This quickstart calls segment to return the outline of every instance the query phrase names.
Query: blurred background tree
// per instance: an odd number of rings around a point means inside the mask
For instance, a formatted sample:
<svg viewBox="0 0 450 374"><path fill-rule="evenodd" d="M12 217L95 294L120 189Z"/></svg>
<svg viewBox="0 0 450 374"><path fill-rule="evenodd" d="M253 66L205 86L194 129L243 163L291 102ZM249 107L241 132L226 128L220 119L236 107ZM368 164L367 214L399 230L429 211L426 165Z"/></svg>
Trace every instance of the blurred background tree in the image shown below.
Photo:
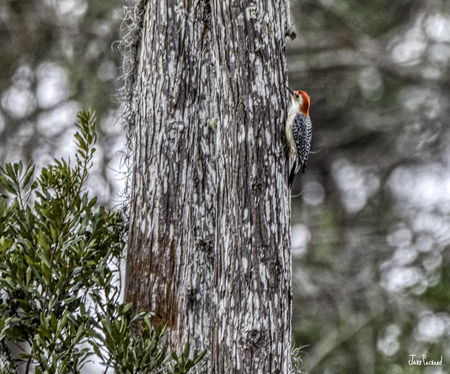
<svg viewBox="0 0 450 374"><path fill-rule="evenodd" d="M117 203L117 194L122 188L116 177L120 162L120 155L116 153L123 148L125 136L119 123L119 105L116 93L121 84L121 56L117 49L123 17L124 0L93 1L83 0L1 0L0 5L0 163L32 160L39 166L44 166L55 157L63 157L76 149L72 139L73 122L79 110L93 107L99 120L98 132L101 143L94 163L96 167L89 182L90 187L99 198L102 204L111 204L111 199Z"/></svg>
<svg viewBox="0 0 450 374"><path fill-rule="evenodd" d="M450 358L449 248L450 238L450 155L449 151L450 1L386 0L371 1L349 0L303 0L291 4L298 37L288 44L289 85L294 88L306 90L311 96L311 116L314 126L312 151L306 174L297 179L293 194L303 191L301 197L292 199L294 279L295 283L293 331L297 345L304 345L304 368L312 373L448 373ZM410 354L438 361L443 357L443 366L409 366Z"/></svg>
<svg viewBox="0 0 450 374"><path fill-rule="evenodd" d="M287 41L289 83L292 88L306 90L311 96L311 117L314 125L313 150L306 173L296 179L293 194L303 193L292 200L294 287L294 336L297 346L302 346L304 370L313 373L449 373L450 351L450 156L447 145L450 141L449 110L450 94L450 0L291 0L291 9L298 36L294 41ZM116 91L120 87L121 61L117 41L121 39L124 0L95 1L79 0L1 0L0 8L0 163L31 160L41 166L74 150L71 127L77 110L89 107L95 108L99 122L99 144L88 184L102 204L116 205L124 185L117 175L126 138L118 121L120 114ZM443 367L409 366L411 354L437 360L443 355Z"/></svg>

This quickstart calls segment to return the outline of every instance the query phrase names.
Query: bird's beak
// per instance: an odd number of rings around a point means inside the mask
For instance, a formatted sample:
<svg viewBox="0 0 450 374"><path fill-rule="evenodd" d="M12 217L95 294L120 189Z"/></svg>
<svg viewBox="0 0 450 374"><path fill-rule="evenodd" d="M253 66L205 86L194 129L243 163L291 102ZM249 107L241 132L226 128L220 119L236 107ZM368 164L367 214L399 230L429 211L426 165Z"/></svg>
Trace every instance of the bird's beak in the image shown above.
<svg viewBox="0 0 450 374"><path fill-rule="evenodd" d="M290 88L286 86L287 89L293 96L294 92L291 88Z"/></svg>

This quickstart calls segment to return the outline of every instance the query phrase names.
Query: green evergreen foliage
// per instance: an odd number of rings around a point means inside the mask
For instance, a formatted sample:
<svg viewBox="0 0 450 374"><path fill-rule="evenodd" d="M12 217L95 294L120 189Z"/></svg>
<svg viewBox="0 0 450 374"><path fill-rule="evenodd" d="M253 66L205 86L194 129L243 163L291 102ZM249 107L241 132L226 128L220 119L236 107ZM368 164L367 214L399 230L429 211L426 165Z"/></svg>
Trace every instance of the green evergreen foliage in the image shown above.
<svg viewBox="0 0 450 374"><path fill-rule="evenodd" d="M79 123L75 138L77 146L76 165L61 159L42 169L40 176L33 181L35 166L24 166L22 162L1 168L0 181L5 193L0 201L0 373L16 373L19 366L27 373L78 373L93 355L98 356L105 368L105 374L112 367L116 373L186 373L203 358L205 351L190 360L188 343L180 356L168 350L163 326L153 329L150 322L151 314L145 311L133 316L131 304L120 303L120 258L124 250L123 223L120 214L96 206L96 198L90 199L85 187L95 148L96 136L94 115L89 111L78 113Z"/></svg>

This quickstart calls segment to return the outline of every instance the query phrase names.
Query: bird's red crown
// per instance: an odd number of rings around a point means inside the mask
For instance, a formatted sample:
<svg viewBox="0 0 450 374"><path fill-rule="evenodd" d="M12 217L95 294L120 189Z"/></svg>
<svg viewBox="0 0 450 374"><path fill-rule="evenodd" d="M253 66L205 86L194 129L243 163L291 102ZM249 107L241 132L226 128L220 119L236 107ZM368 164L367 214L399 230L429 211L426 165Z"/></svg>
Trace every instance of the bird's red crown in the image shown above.
<svg viewBox="0 0 450 374"><path fill-rule="evenodd" d="M309 115L310 99L307 93L304 91L298 90L300 91L294 91L294 95L301 95L302 99L302 105L300 109L300 112L306 115Z"/></svg>

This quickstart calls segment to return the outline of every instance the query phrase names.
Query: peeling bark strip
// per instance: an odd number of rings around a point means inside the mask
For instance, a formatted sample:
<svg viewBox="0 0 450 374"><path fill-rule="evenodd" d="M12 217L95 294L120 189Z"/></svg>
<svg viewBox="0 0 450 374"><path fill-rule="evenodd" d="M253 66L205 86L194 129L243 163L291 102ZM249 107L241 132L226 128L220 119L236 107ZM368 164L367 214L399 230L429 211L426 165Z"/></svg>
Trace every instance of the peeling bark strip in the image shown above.
<svg viewBox="0 0 450 374"><path fill-rule="evenodd" d="M135 311L145 309L155 312L154 324L168 323L171 347L178 350L189 339L195 350L209 349L209 360L205 372L219 374L242 373L290 373L291 270L290 265L290 207L283 133L287 107L285 47L284 38L287 28L286 1L274 0L148 0L141 0L136 7L142 10L140 43L137 49L133 94L128 106L134 110L134 123L129 126L132 137L132 171L125 301L134 303Z"/></svg>
<svg viewBox="0 0 450 374"><path fill-rule="evenodd" d="M216 309L214 320L213 373L289 373L291 334L290 204L286 182L286 171L283 132L287 106L286 99L285 31L286 27L285 2L270 0L246 1L214 0L212 19L214 47L214 65L217 72L217 92L215 96L218 110L216 157L217 162L216 235L214 286L214 302Z"/></svg>

